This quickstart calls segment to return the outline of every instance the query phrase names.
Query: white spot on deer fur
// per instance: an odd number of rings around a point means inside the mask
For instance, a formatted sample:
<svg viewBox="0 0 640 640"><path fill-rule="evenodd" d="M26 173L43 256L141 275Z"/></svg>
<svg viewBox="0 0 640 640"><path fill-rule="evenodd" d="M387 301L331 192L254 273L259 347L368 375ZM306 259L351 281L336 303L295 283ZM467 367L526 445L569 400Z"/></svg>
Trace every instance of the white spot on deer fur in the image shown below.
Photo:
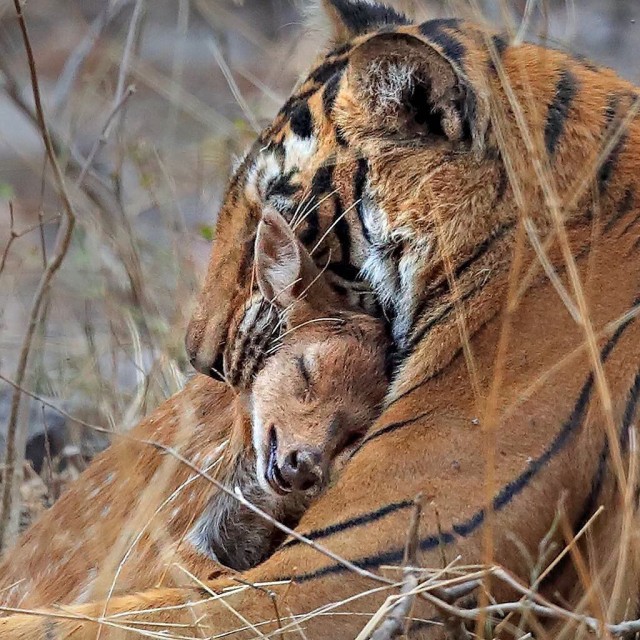
<svg viewBox="0 0 640 640"><path fill-rule="evenodd" d="M90 492L89 497L90 499L94 499L99 495L101 491L101 487L97 487Z"/></svg>
<svg viewBox="0 0 640 640"><path fill-rule="evenodd" d="M91 567L88 572L88 576L84 583L81 587L78 596L74 600L74 604L81 604L85 603L89 601L91 597L94 583L97 576L97 571L95 567Z"/></svg>
<svg viewBox="0 0 640 640"><path fill-rule="evenodd" d="M111 473L108 473L105 479L104 484L106 486L110 485L115 480L116 476L114 472L109 472Z"/></svg>

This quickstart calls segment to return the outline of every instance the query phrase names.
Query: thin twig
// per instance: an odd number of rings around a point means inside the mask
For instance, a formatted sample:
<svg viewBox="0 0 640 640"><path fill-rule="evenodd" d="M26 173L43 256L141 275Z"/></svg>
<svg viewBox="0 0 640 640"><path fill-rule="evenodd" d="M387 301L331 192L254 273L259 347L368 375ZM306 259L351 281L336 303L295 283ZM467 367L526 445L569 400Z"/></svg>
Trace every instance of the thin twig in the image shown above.
<svg viewBox="0 0 640 640"><path fill-rule="evenodd" d="M129 85L120 100L114 106L107 118L99 137L96 140L87 158L75 183L76 188L81 187L88 172L91 168L96 157L101 148L106 144L117 116L128 100L135 92L135 85Z"/></svg>
<svg viewBox="0 0 640 640"><path fill-rule="evenodd" d="M415 591L418 585L419 577L419 572L414 568L417 564L417 553L419 541L419 527L422 514L422 495L420 494L414 499L414 509L410 525L408 530L403 562L404 569L403 574L403 583L399 597L384 620L372 635L370 640L392 640L404 634L407 619L415 599Z"/></svg>
<svg viewBox="0 0 640 640"><path fill-rule="evenodd" d="M222 73L233 96L248 122L256 134L260 134L261 128L256 118L241 92L234 78L230 68L219 49L215 41L212 37L208 42L209 47Z"/></svg>
<svg viewBox="0 0 640 640"><path fill-rule="evenodd" d="M52 167L57 188L63 207L63 214L56 238L56 244L53 256L43 273L34 296L29 316L27 327L21 347L15 377L16 384L22 385L27 368L29 355L34 334L37 326L44 297L54 276L62 264L69 248L76 219L73 207L66 189L64 177L58 162L45 119L39 86L35 60L25 20L19 0L14 0L15 10L22 35L28 61L30 77L38 123L47 156ZM7 442L5 455L1 505L0 512L0 549L6 547L15 510L14 497L15 476L24 458L24 451L18 452L16 447L18 434L18 418L21 395L16 389L13 394L7 429Z"/></svg>
<svg viewBox="0 0 640 640"><path fill-rule="evenodd" d="M98 40L106 28L119 14L131 0L108 0L104 8L91 24L89 30L68 58L54 88L51 102L53 112L58 113L65 102L73 86L80 69L95 46Z"/></svg>

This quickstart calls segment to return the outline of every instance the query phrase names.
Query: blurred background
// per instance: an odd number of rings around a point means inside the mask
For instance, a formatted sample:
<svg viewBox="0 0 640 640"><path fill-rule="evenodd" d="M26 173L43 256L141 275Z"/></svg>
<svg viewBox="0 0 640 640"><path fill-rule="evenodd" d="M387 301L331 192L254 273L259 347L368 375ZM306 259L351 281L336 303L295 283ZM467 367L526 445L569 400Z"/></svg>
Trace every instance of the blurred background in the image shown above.
<svg viewBox="0 0 640 640"><path fill-rule="evenodd" d="M127 429L183 384L189 369L183 346L185 328L215 233L215 216L235 157L241 155L261 127L270 120L323 42L323 34L304 24L309 2L290 0L30 0L24 6L48 122L78 220L68 255L46 294L22 386L46 401L25 399L20 420L32 465L45 478L31 474L23 485L24 523L56 497L61 487L106 440L47 406L48 402L81 419L116 430ZM0 0L0 374L13 381L33 297L44 268L53 253L61 208L35 120L27 60L12 1ZM466 2L396 0L393 5L418 18L483 15L486 20L585 55L616 70L634 82L639 82L640 8L638 0L470 0ZM4 444L13 387L0 379L0 453ZM75 461L60 474L42 461L44 452Z"/></svg>

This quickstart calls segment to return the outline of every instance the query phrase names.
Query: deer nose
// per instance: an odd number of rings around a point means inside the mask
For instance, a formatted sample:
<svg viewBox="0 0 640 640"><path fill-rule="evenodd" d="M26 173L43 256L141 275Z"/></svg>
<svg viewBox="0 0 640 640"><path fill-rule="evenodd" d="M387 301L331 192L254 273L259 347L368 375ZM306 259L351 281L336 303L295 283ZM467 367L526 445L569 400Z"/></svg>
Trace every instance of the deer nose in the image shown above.
<svg viewBox="0 0 640 640"><path fill-rule="evenodd" d="M321 484L323 475L321 465L321 453L318 448L308 447L299 447L290 451L285 457L280 467L280 472L284 480L295 490L305 492L317 487Z"/></svg>

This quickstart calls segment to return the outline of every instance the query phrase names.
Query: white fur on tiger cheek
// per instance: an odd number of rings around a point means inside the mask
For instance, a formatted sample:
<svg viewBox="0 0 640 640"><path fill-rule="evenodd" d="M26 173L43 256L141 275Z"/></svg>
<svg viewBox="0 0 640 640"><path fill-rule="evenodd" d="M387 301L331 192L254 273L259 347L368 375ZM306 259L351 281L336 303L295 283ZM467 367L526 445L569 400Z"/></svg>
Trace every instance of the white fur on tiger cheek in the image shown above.
<svg viewBox="0 0 640 640"><path fill-rule="evenodd" d="M303 138L291 133L284 141L283 145L284 151L283 157L272 150L265 149L258 154L252 166L249 170L245 182L245 193L248 200L259 207L265 204L268 186L279 177L305 169L317 154L317 141L315 137Z"/></svg>
<svg viewBox="0 0 640 640"><path fill-rule="evenodd" d="M372 242L367 250L361 271L374 289L379 300L384 307L393 309L392 333L395 341L400 347L405 345L414 320L415 305L420 298L418 289L421 281L420 271L431 250L432 243L428 240L417 241L412 230L404 228L390 229L388 217L382 207L378 205L368 184L361 204L362 220ZM394 246L404 244L405 248L400 259L390 257Z"/></svg>
<svg viewBox="0 0 640 640"><path fill-rule="evenodd" d="M289 135L284 142L285 155L284 168L284 173L294 170L304 170L311 160L315 157L317 150L317 142L315 137L303 138L296 135Z"/></svg>
<svg viewBox="0 0 640 640"><path fill-rule="evenodd" d="M369 190L365 189L361 204L362 222L372 243L363 245L362 274L370 282L383 306L387 307L391 304L397 294L395 285L396 279L396 268L392 261L386 258L386 251L390 244L391 238L387 215L377 203Z"/></svg>
<svg viewBox="0 0 640 640"><path fill-rule="evenodd" d="M417 303L421 298L419 288L422 282L420 275L423 266L426 262L431 249L431 243L425 241L421 243L414 243L410 245L410 250L406 251L400 260L398 267L399 283L398 297L395 302L396 308L395 319L392 329L394 339L401 348L407 346L409 334L414 324L414 317Z"/></svg>
<svg viewBox="0 0 640 640"><path fill-rule="evenodd" d="M245 182L245 192L247 199L255 205L263 205L266 188L269 183L282 175L282 168L278 159L275 153L271 151L264 151L257 156L252 166L249 170Z"/></svg>

